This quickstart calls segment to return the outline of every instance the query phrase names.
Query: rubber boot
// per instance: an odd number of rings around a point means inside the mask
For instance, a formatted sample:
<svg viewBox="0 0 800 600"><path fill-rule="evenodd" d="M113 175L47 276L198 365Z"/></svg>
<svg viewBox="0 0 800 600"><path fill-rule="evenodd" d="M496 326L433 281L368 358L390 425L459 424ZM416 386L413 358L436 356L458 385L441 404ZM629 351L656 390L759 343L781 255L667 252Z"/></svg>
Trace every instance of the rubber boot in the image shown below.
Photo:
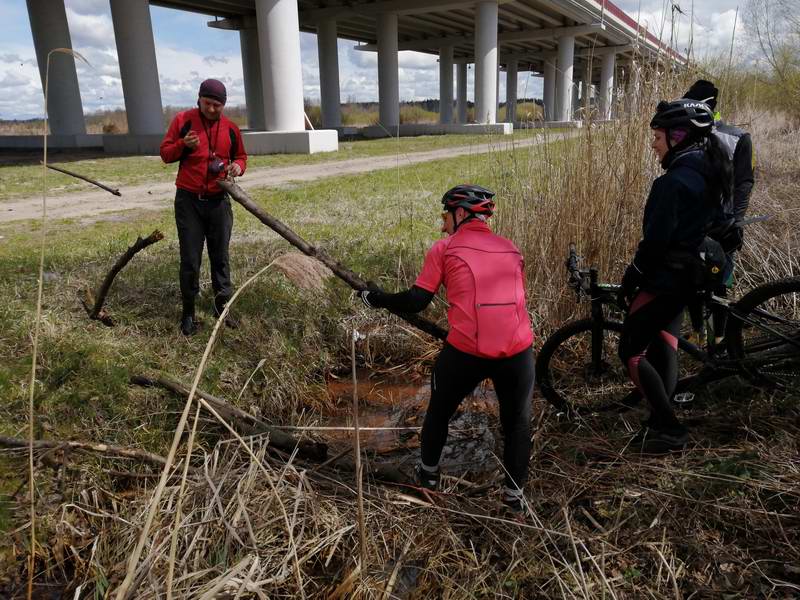
<svg viewBox="0 0 800 600"><path fill-rule="evenodd" d="M215 316L218 317L220 316L230 298L226 296L217 295L214 299ZM225 325L232 329L238 329L238 321L231 311L229 311L225 320Z"/></svg>
<svg viewBox="0 0 800 600"><path fill-rule="evenodd" d="M181 333L186 336L193 336L197 331L197 323L195 319L195 303L193 298L188 300L184 298L180 328Z"/></svg>

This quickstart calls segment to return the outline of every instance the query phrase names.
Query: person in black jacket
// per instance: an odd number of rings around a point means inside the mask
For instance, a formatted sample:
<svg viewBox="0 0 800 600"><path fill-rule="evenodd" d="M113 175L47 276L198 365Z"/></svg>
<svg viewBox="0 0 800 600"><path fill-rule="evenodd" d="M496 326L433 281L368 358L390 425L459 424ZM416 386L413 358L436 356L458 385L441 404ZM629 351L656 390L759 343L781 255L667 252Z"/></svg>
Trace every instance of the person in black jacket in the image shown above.
<svg viewBox="0 0 800 600"><path fill-rule="evenodd" d="M754 168L755 164L751 136L746 132L723 121L719 112L715 112L712 134L717 140L731 162L733 171L733 186L723 194L723 207L726 220L733 219L733 225L729 227L723 243L725 247L729 266L724 275L724 283L714 291L718 296L725 297L729 288L733 286L733 272L735 261L735 252L743 245L743 228L741 224L748 209L750 197L754 183ZM698 80L689 89L683 97L706 103L712 111L716 109L719 91L712 82L705 80ZM716 346L721 347L723 340L726 323L727 312L720 307L714 307L714 325L716 340ZM693 317L693 328L697 331L702 328L701 316L697 317L697 308Z"/></svg>
<svg viewBox="0 0 800 600"><path fill-rule="evenodd" d="M730 179L730 170L719 145L710 138L714 114L705 103L682 99L671 102L660 102L650 125L653 130L652 146L666 172L653 182L644 210L642 238L632 261L625 271L620 292L621 303L629 306L620 340L620 356L633 382L650 404L650 416L634 442L641 449L654 452L682 448L688 440L688 431L677 419L670 404L677 380L677 340L684 310L697 291L696 273L690 258L696 256L710 224L721 217L722 191Z"/></svg>

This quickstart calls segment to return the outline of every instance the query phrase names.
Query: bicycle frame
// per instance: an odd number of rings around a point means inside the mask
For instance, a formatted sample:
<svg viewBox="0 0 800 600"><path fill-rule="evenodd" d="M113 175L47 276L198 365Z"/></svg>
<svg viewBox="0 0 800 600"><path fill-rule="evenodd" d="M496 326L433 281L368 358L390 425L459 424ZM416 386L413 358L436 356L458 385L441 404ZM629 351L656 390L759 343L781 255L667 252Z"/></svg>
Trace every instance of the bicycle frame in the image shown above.
<svg viewBox="0 0 800 600"><path fill-rule="evenodd" d="M617 298L621 285L599 283L598 268L580 269L575 244L571 242L566 266L570 275L568 284L575 290L578 302L585 295L589 295L591 308L590 314L592 323L591 334L591 358L590 367L592 375L602 375L604 370L603 355L603 336L604 324L609 322L603 308L605 304L620 307ZM775 358L760 359L753 357L744 360L713 356L716 348L712 329L709 339L708 351L681 336L677 337L679 348L703 366L699 373L682 380L680 388L685 389L693 384L710 382L735 374L740 373L748 375L762 363L767 363ZM735 318L774 335L786 343L800 350L800 342L785 335L763 323L757 322L738 311L728 299L706 292L702 300L704 319L706 308L713 306L722 306L731 318Z"/></svg>

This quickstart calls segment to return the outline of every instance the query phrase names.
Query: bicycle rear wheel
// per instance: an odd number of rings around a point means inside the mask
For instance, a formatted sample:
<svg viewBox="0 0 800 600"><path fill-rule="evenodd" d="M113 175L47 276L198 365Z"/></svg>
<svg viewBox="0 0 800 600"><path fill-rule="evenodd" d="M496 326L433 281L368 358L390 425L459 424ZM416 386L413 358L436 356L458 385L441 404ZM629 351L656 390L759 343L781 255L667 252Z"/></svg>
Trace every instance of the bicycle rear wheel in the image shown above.
<svg viewBox="0 0 800 600"><path fill-rule="evenodd" d="M588 318L567 323L547 339L536 360L536 379L543 396L557 409L571 415L594 412L622 404L622 400L631 390L631 383L618 357L618 347L622 324L616 321L608 321L603 324L601 359L597 365L592 365L592 320Z"/></svg>
<svg viewBox="0 0 800 600"><path fill-rule="evenodd" d="M732 357L741 360L742 369L763 381L782 388L795 389L800 385L800 277L782 279L759 286L751 291L731 307L731 318L727 327L728 347Z"/></svg>

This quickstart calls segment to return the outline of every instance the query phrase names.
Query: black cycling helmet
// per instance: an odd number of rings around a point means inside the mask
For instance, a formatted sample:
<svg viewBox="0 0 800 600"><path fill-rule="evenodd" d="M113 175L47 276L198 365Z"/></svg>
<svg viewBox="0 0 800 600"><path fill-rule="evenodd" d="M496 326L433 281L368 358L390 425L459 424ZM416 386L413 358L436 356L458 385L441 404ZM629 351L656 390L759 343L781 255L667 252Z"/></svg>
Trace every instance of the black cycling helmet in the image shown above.
<svg viewBox="0 0 800 600"><path fill-rule="evenodd" d="M456 208L461 207L473 214L478 214L487 216L491 216L495 207L493 199L495 193L485 188L475 185L459 185L447 191L442 198L442 203L446 210L454 211Z"/></svg>
<svg viewBox="0 0 800 600"><path fill-rule="evenodd" d="M692 138L702 137L711 133L714 122L714 115L712 110L706 103L696 100L684 98L671 101L662 101L657 105L656 112L650 123L651 129L667 129L682 128L688 130Z"/></svg>
<svg viewBox="0 0 800 600"><path fill-rule="evenodd" d="M683 97L688 99L699 100L707 104L712 110L716 110L717 99L719 92L718 88L710 81L701 79L695 82L684 95Z"/></svg>

